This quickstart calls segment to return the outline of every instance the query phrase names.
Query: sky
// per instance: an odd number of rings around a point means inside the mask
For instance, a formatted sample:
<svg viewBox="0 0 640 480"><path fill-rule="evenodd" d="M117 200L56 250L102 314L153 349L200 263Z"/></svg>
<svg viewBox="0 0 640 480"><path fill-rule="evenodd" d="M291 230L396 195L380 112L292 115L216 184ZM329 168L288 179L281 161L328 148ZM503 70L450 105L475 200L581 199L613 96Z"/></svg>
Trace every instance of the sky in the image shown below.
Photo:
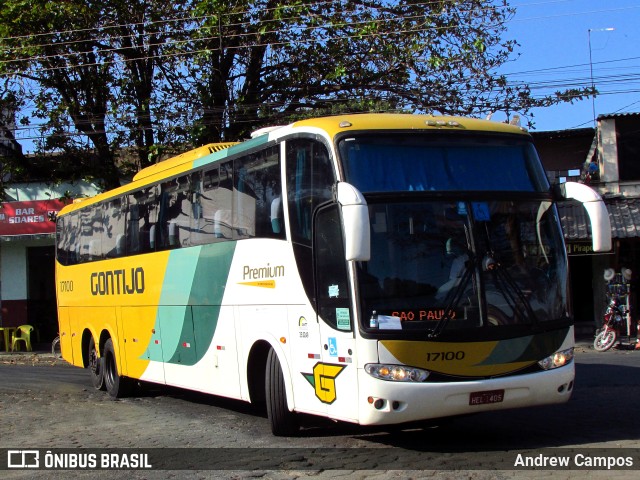
<svg viewBox="0 0 640 480"><path fill-rule="evenodd" d="M640 113L640 0L510 0L510 5L516 8L516 15L507 25L508 29L504 38L515 39L520 45L512 61L504 65L500 72L507 74L508 80L529 83L534 95L542 95L566 88L591 85L591 66L594 84L600 93L594 100L590 99L532 110L534 126L530 131L549 131L592 127L594 114ZM492 119L500 119L497 112ZM521 125L526 126L524 117Z"/></svg>

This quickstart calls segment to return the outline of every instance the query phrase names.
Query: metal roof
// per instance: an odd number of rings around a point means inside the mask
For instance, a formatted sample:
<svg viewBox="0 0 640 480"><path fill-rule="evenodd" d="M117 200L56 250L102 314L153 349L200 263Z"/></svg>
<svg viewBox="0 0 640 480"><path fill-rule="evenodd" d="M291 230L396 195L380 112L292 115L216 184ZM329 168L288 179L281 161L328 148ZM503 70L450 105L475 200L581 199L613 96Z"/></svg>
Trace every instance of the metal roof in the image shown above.
<svg viewBox="0 0 640 480"><path fill-rule="evenodd" d="M597 120L601 120L605 119L614 118L631 117L636 116L640 117L640 112L623 112L621 113L620 113L601 114L597 116Z"/></svg>
<svg viewBox="0 0 640 480"><path fill-rule="evenodd" d="M609 215L612 231L612 238L617 238L619 239L640 237L640 198L609 197L604 199ZM558 202L558 210L564 234L565 240L582 240L591 238L591 231L589 221L584 207L580 204L574 201Z"/></svg>

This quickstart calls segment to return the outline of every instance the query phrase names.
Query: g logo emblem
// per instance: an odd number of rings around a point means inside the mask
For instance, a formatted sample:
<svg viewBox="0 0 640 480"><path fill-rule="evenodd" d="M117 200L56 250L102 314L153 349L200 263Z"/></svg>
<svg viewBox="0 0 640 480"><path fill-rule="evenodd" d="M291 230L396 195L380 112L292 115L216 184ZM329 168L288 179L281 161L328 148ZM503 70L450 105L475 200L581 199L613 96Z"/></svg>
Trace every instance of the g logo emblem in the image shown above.
<svg viewBox="0 0 640 480"><path fill-rule="evenodd" d="M322 403L331 404L336 400L337 396L335 383L335 379L346 367L345 365L327 364L319 362L314 366L312 374L306 373L301 373L315 389L315 395Z"/></svg>

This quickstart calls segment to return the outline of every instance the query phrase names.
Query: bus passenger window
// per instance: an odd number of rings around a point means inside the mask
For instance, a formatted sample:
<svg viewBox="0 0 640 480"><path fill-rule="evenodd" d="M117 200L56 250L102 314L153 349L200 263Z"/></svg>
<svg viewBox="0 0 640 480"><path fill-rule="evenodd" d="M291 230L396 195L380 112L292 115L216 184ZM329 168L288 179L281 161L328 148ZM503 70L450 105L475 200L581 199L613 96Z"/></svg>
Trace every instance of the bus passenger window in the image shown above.
<svg viewBox="0 0 640 480"><path fill-rule="evenodd" d="M279 147L272 147L265 150L236 160L235 167L234 213L234 238L249 238L253 237L268 238L284 238L284 229L274 229L272 219L275 214L276 221L279 214L277 200L281 195Z"/></svg>
<svg viewBox="0 0 640 480"><path fill-rule="evenodd" d="M102 237L102 247L105 258L115 258L125 255L126 251L124 243L125 223L125 213L123 209L122 200L118 198L107 202L103 206L103 219L104 229Z"/></svg>
<svg viewBox="0 0 640 480"><path fill-rule="evenodd" d="M76 247L79 242L79 234L78 213L72 213L57 220L56 228L57 244L57 257L59 262L63 265L73 265L78 263L79 259L76 251Z"/></svg>
<svg viewBox="0 0 640 480"><path fill-rule="evenodd" d="M232 197L231 193L232 183L232 162L228 162L211 167L193 179L192 212L190 245L201 245L232 239L231 227Z"/></svg>
<svg viewBox="0 0 640 480"><path fill-rule="evenodd" d="M88 262L101 259L102 255L101 237L103 229L102 216L102 208L98 205L81 210L79 214L80 226L80 239L79 262Z"/></svg>
<svg viewBox="0 0 640 480"><path fill-rule="evenodd" d="M155 187L150 187L134 192L128 196L127 237L127 250L129 254L136 253L146 253L154 250L156 246L156 238L157 232L155 227L157 220L157 209L156 201L157 197Z"/></svg>
<svg viewBox="0 0 640 480"><path fill-rule="evenodd" d="M191 178L188 174L183 176L176 178L162 184L161 188L159 222L160 231L157 237L158 245L155 249L169 249L189 245L190 225L191 197L190 193L191 187Z"/></svg>

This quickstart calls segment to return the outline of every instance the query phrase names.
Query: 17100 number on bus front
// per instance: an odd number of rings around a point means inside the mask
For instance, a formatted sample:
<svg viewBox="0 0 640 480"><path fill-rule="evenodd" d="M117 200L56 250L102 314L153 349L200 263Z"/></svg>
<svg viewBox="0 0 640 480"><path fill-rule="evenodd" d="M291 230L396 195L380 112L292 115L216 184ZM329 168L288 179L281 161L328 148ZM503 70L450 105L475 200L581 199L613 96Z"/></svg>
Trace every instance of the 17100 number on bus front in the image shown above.
<svg viewBox="0 0 640 480"><path fill-rule="evenodd" d="M445 352L430 352L426 354L426 362L446 361L463 360L465 357L465 351L447 351Z"/></svg>

